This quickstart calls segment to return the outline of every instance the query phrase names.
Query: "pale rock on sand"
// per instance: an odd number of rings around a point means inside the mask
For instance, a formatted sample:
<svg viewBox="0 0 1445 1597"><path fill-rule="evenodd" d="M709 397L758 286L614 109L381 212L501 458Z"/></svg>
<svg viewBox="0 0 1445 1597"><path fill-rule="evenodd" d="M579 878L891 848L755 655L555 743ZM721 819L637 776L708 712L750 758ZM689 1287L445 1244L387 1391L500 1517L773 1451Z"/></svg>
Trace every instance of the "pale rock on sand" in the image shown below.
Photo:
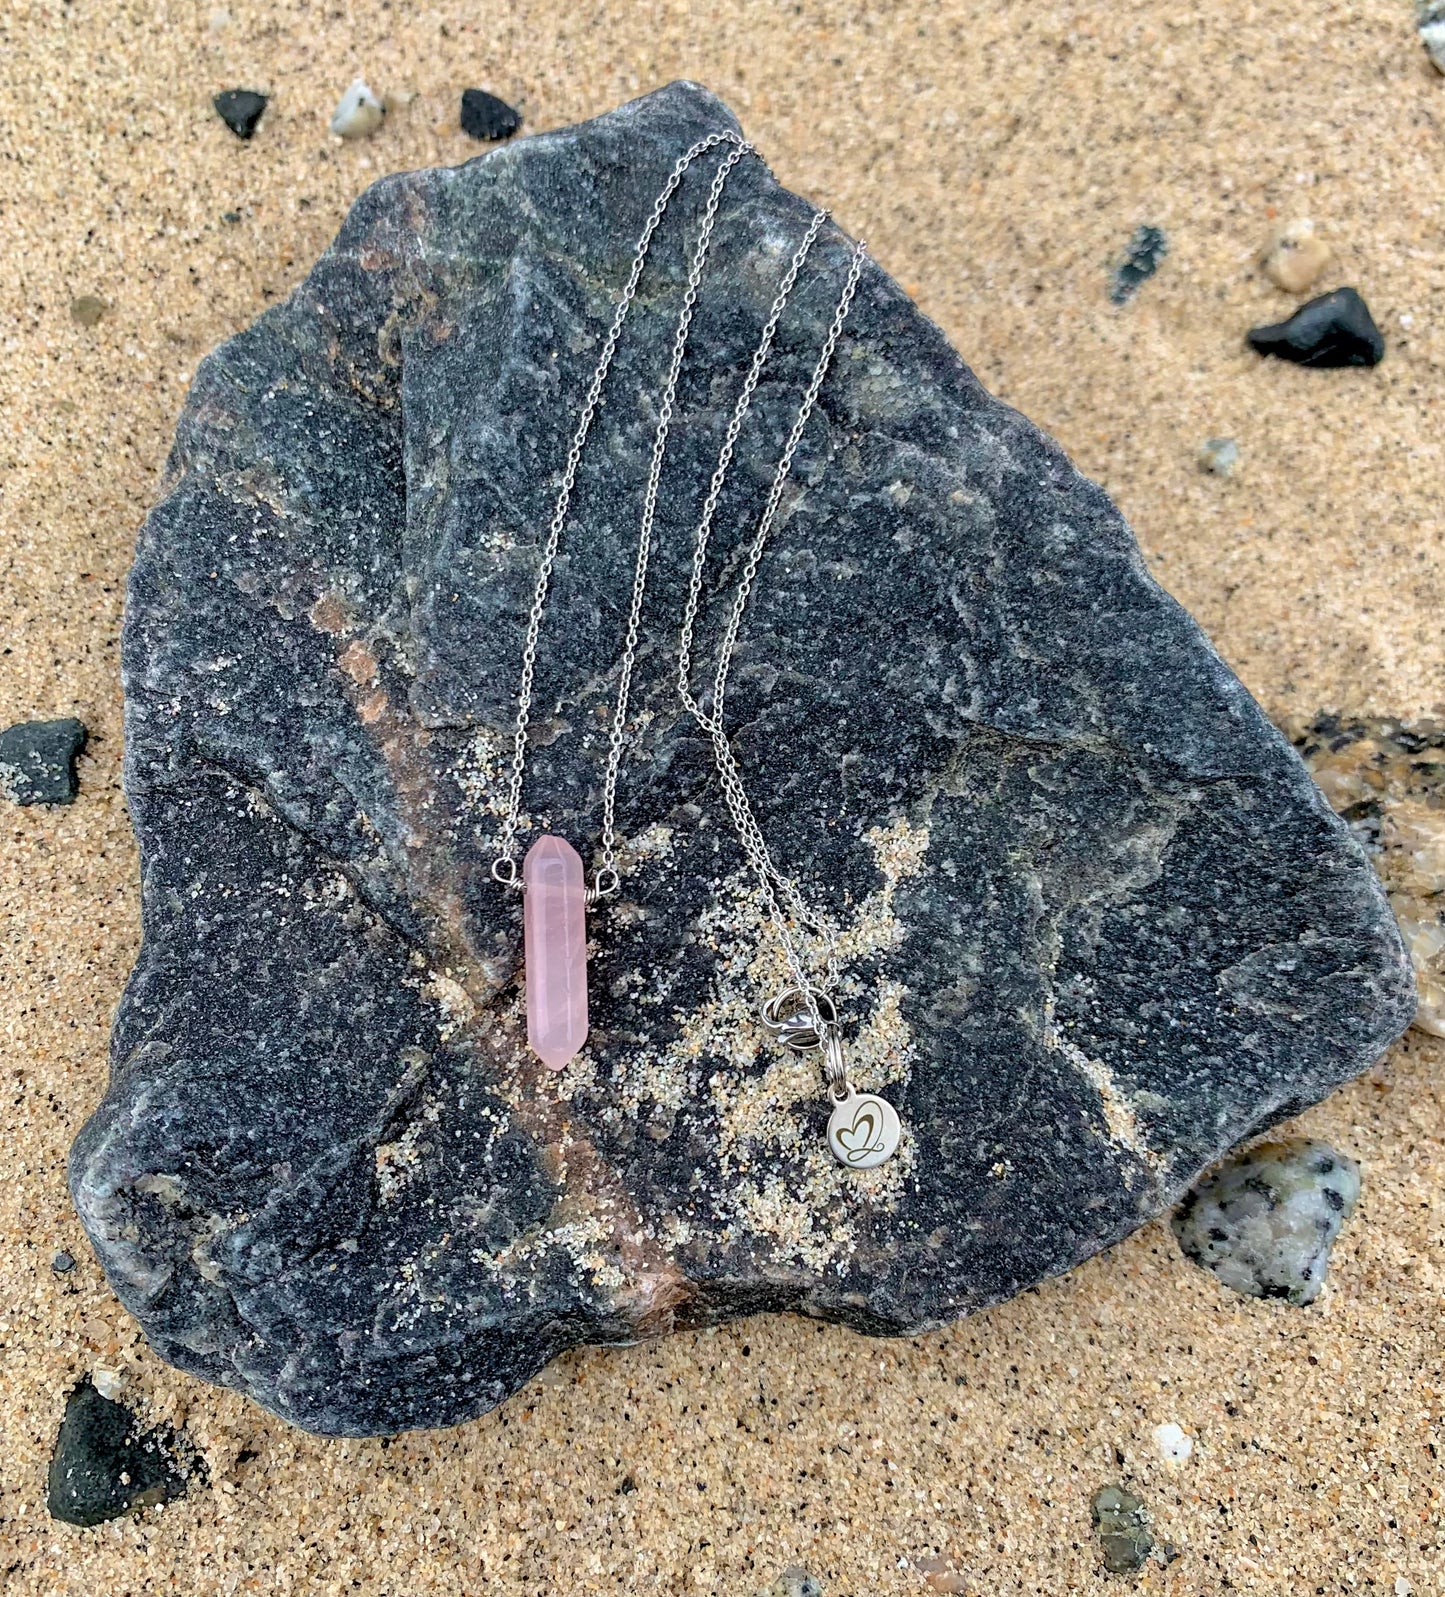
<svg viewBox="0 0 1445 1597"><path fill-rule="evenodd" d="M368 136L381 126L385 115L385 108L382 102L373 92L363 77L358 77L352 83L340 100L330 122L330 132L346 140L354 140Z"/></svg>
<svg viewBox="0 0 1445 1597"><path fill-rule="evenodd" d="M1313 221L1308 218L1301 218L1280 228L1271 239L1264 253L1262 262L1265 272L1277 286L1291 293L1303 293L1313 286L1333 258L1333 252L1328 243L1317 235Z"/></svg>
<svg viewBox="0 0 1445 1597"><path fill-rule="evenodd" d="M1445 73L1445 0L1424 0L1419 9L1419 36L1430 60L1441 73Z"/></svg>
<svg viewBox="0 0 1445 1597"><path fill-rule="evenodd" d="M1260 1144L1229 1159L1190 1191L1173 1218L1173 1229L1184 1254L1242 1295L1282 1299L1300 1307L1317 1298L1327 1271L1330 1251L1343 1223L1353 1211L1360 1191L1359 1164L1332 1148L1310 1139L1295 1138Z"/></svg>
<svg viewBox="0 0 1445 1597"><path fill-rule="evenodd" d="M1239 466L1242 456L1239 446L1233 439L1221 437L1208 438L1200 449L1198 459L1201 470L1216 476L1227 477L1232 475Z"/></svg>
<svg viewBox="0 0 1445 1597"><path fill-rule="evenodd" d="M784 1570L763 1597L822 1597L822 1585L811 1573L801 1566L791 1566Z"/></svg>
<svg viewBox="0 0 1445 1597"><path fill-rule="evenodd" d="M1175 1422L1166 1422L1156 1427L1152 1433L1155 1445L1164 1461L1171 1466L1178 1466L1188 1462L1194 1450L1194 1439Z"/></svg>

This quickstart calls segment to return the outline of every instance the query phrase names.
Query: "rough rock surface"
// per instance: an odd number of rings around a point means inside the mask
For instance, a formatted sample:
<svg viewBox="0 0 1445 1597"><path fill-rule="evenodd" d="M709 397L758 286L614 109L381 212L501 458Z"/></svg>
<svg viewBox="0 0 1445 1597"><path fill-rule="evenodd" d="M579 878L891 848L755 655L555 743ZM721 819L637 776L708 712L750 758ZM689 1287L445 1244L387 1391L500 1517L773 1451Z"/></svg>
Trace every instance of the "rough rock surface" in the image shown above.
<svg viewBox="0 0 1445 1597"><path fill-rule="evenodd" d="M1416 1029L1445 1037L1445 722L1437 719L1345 719L1333 714L1297 721L1285 729L1325 795L1361 843L1385 885L1391 907L1413 962L1417 992Z"/></svg>
<svg viewBox="0 0 1445 1597"><path fill-rule="evenodd" d="M880 1334L934 1327L1069 1267L1166 1209L1219 1153L1367 1068L1411 1017L1410 969L1369 863L1286 745L1181 609L1151 581L1118 511L1028 421L990 396L890 278L870 264L762 572L734 666L735 747L775 854L840 921L853 1078L893 1098L907 1129L897 1158L863 1175L830 1160L816 1062L771 1047L752 1014L780 976L701 741L678 707L670 674L694 507L770 299L811 212L750 161L727 190L681 395L618 807L628 852L623 901L593 919L592 1037L561 1078L527 1054L519 979L521 908L488 878L526 606L574 411L653 196L681 150L732 118L705 90L677 84L589 124L517 142L460 168L390 177L367 192L303 287L202 363L180 424L165 495L141 533L126 617L127 790L144 857L144 947L116 1020L111 1089L72 1150L71 1191L109 1277L162 1356L319 1431L357 1434L457 1422L501 1401L560 1351L765 1310L798 1310ZM707 175L695 173L649 272L586 465L545 629L528 794L533 816L589 853L657 383ZM829 227L784 326L719 524L712 580L725 590L834 303L850 241Z"/></svg>
<svg viewBox="0 0 1445 1597"><path fill-rule="evenodd" d="M1355 1160L1311 1139L1297 1138L1262 1143L1229 1159L1190 1192L1173 1217L1173 1229L1184 1253L1242 1295L1281 1299L1300 1307L1314 1301L1323 1285L1333 1245L1356 1203L1360 1192L1360 1170Z"/></svg>
<svg viewBox="0 0 1445 1597"><path fill-rule="evenodd" d="M150 1505L172 1500L186 1491L191 1475L202 1467L191 1449L179 1446L174 1432L168 1426L146 1430L127 1407L101 1394L87 1378L70 1393L48 1475L47 1508L52 1517L78 1526L92 1526Z"/></svg>

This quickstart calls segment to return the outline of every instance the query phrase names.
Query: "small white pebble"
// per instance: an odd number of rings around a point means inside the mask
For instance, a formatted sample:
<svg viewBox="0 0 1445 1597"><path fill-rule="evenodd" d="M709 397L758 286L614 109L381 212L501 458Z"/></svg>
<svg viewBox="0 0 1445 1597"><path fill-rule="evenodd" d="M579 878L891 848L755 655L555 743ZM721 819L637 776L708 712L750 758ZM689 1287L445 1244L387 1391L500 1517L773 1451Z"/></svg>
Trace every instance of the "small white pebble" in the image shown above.
<svg viewBox="0 0 1445 1597"><path fill-rule="evenodd" d="M124 1374L120 1369L104 1366L97 1366L92 1373L92 1383L95 1389L102 1396L113 1401L119 1398L125 1386Z"/></svg>
<svg viewBox="0 0 1445 1597"><path fill-rule="evenodd" d="M1206 439L1198 454L1198 462L1201 470L1220 476L1229 476L1235 471L1241 461L1241 452L1236 442L1228 438L1217 437Z"/></svg>
<svg viewBox="0 0 1445 1597"><path fill-rule="evenodd" d="M384 107L363 78L356 78L338 103L330 123L330 132L344 139L357 139L371 135L381 124L385 114Z"/></svg>
<svg viewBox="0 0 1445 1597"><path fill-rule="evenodd" d="M1169 1422L1156 1427L1153 1433L1154 1440L1161 1455L1167 1463L1177 1465L1186 1462L1192 1454L1195 1442L1177 1423Z"/></svg>
<svg viewBox="0 0 1445 1597"><path fill-rule="evenodd" d="M1407 312L1401 312L1398 317L1399 324L1404 330L1408 331L1412 329L1414 324L1414 318L1412 314Z"/></svg>

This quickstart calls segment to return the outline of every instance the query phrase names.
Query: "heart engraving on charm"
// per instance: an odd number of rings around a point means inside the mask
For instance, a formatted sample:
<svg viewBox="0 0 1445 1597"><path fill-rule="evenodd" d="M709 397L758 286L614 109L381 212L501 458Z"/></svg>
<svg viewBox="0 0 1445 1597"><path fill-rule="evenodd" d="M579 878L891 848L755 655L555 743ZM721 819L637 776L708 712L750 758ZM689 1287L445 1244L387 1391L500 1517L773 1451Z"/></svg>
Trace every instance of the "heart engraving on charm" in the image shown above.
<svg viewBox="0 0 1445 1597"><path fill-rule="evenodd" d="M887 1100L872 1094L849 1092L835 1107L828 1126L828 1142L835 1156L843 1165L853 1169L870 1169L884 1162L896 1150L901 1130L898 1114Z"/></svg>

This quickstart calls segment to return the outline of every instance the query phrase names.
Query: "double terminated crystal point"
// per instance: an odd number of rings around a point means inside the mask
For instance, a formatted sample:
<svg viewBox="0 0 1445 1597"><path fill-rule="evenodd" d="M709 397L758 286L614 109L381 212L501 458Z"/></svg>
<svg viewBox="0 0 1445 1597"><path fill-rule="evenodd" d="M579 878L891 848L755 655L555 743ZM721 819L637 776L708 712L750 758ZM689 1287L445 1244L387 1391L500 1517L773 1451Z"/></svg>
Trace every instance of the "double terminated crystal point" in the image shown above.
<svg viewBox="0 0 1445 1597"><path fill-rule="evenodd" d="M561 1070L579 1053L588 1033L586 946L586 892L583 864L577 852L562 838L544 834L530 848L523 863L524 903L524 951L529 1045L550 1069Z"/></svg>

